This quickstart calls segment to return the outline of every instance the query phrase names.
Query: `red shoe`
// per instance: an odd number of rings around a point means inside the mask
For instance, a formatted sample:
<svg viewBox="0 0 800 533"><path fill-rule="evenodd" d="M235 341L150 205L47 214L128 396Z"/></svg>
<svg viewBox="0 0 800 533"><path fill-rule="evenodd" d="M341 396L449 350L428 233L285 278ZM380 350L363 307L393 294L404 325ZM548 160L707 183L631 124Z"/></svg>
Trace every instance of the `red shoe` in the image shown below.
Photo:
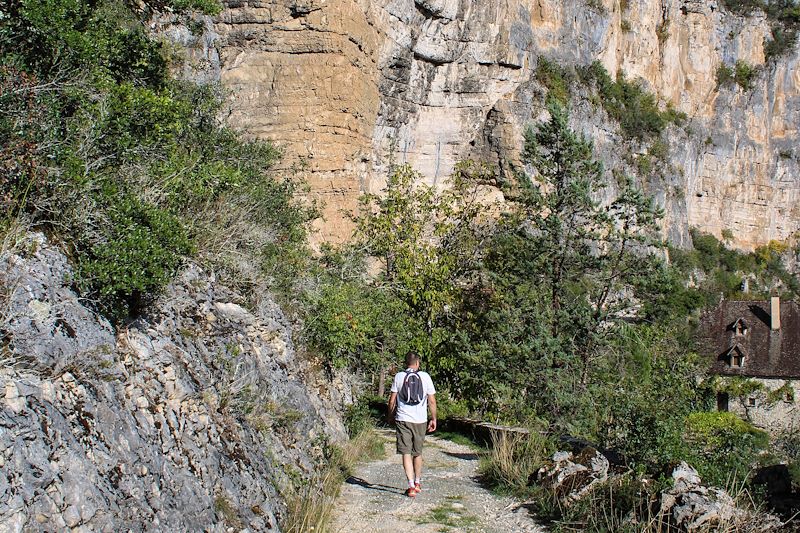
<svg viewBox="0 0 800 533"><path fill-rule="evenodd" d="M417 494L417 492L416 488L413 488L409 487L405 492L404 494L408 497L414 498Z"/></svg>
<svg viewBox="0 0 800 533"><path fill-rule="evenodd" d="M418 493L422 491L422 487L420 483L415 483L415 489L417 493Z"/></svg>

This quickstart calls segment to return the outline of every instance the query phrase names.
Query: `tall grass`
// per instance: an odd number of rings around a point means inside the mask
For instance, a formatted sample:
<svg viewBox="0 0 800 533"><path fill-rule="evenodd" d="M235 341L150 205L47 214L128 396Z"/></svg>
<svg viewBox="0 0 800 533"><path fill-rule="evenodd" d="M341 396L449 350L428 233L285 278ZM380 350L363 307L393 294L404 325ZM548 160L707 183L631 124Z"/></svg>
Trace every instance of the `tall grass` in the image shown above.
<svg viewBox="0 0 800 533"><path fill-rule="evenodd" d="M353 472L354 468L358 462L375 460L385 457L384 441L374 429L368 429L359 433L341 448L336 448L330 455L329 462L317 474L295 488L295 492L286 498L287 512L281 528L288 533L305 533L309 532L324 533L329 530L334 508L335 501L339 494L342 484Z"/></svg>
<svg viewBox="0 0 800 533"><path fill-rule="evenodd" d="M486 481L501 491L521 495L526 494L529 490L531 479L550 457L555 450L555 444L552 438L532 430L529 434L503 431L493 431L491 435L491 450L481 461L479 472Z"/></svg>
<svg viewBox="0 0 800 533"><path fill-rule="evenodd" d="M19 280L9 276L9 271L11 256L27 251L34 252L31 248L36 244L28 238L29 226L27 222L14 216L0 220L0 367L8 371L16 372L22 370L23 364L19 357L12 354L8 347L9 339L7 335L7 325L13 319L11 302L13 295L19 284Z"/></svg>

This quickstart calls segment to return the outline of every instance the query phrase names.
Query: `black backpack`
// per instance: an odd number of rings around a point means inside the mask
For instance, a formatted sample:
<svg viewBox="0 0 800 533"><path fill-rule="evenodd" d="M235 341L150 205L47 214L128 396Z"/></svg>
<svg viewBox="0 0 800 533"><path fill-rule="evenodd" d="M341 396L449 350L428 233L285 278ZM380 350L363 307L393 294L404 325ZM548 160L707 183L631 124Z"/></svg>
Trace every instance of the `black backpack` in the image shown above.
<svg viewBox="0 0 800 533"><path fill-rule="evenodd" d="M401 402L407 405L418 405L424 400L424 389L421 377L419 376L418 371L405 371L406 375L399 393L399 398Z"/></svg>

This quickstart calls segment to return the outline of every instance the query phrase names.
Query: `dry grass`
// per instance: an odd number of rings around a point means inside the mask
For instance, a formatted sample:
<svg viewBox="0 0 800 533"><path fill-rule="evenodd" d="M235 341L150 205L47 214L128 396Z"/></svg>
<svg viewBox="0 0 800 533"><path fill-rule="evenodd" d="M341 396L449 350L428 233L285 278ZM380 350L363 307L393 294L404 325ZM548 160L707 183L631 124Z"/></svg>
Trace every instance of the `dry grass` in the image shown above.
<svg viewBox="0 0 800 533"><path fill-rule="evenodd" d="M553 451L552 440L534 431L529 434L499 431L494 431L491 436L492 440L491 450L481 462L480 473L492 484L501 489L508 490L515 493L522 493L527 490L531 476L548 460Z"/></svg>
<svg viewBox="0 0 800 533"><path fill-rule="evenodd" d="M675 533L687 530L686 525L676 526L670 513L661 513L661 493L652 481L645 481L636 477L632 472L613 477L608 482L596 487L577 502L564 502L551 490L540 488L536 491L534 501L542 515L552 520L551 529L554 533L611 531L633 533ZM742 511L740 515L721 521L712 521L707 524L698 524L690 529L696 533L750 533L763 530L767 518L746 488L743 481L732 480L728 485L727 491L734 499L737 509Z"/></svg>
<svg viewBox="0 0 800 533"><path fill-rule="evenodd" d="M8 346L10 341L7 332L7 326L13 318L12 313L11 298L20 281L9 277L9 268L8 262L12 256L18 254L31 244L30 240L26 238L30 229L24 220L17 219L9 221L4 221L1 227L0 244L0 368L16 372L21 369L22 363L17 357L13 355Z"/></svg>
<svg viewBox="0 0 800 533"><path fill-rule="evenodd" d="M372 428L362 432L332 454L329 463L316 475L296 489L295 493L286 498L287 508L287 515L282 525L282 529L289 533L306 533L311 531L321 533L328 531L333 517L334 504L342 484L351 474L357 462L374 460L384 458L384 441Z"/></svg>

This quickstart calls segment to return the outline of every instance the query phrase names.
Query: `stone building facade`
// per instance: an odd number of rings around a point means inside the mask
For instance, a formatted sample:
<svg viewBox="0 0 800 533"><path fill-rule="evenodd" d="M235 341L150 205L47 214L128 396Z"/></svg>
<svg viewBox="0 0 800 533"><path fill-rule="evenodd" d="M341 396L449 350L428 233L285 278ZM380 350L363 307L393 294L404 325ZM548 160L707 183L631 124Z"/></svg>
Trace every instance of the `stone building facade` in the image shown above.
<svg viewBox="0 0 800 533"><path fill-rule="evenodd" d="M717 409L735 412L756 426L774 433L800 429L800 305L792 301L782 303L777 296L768 301L724 301L702 318L700 346L712 360L710 372L719 378Z"/></svg>

